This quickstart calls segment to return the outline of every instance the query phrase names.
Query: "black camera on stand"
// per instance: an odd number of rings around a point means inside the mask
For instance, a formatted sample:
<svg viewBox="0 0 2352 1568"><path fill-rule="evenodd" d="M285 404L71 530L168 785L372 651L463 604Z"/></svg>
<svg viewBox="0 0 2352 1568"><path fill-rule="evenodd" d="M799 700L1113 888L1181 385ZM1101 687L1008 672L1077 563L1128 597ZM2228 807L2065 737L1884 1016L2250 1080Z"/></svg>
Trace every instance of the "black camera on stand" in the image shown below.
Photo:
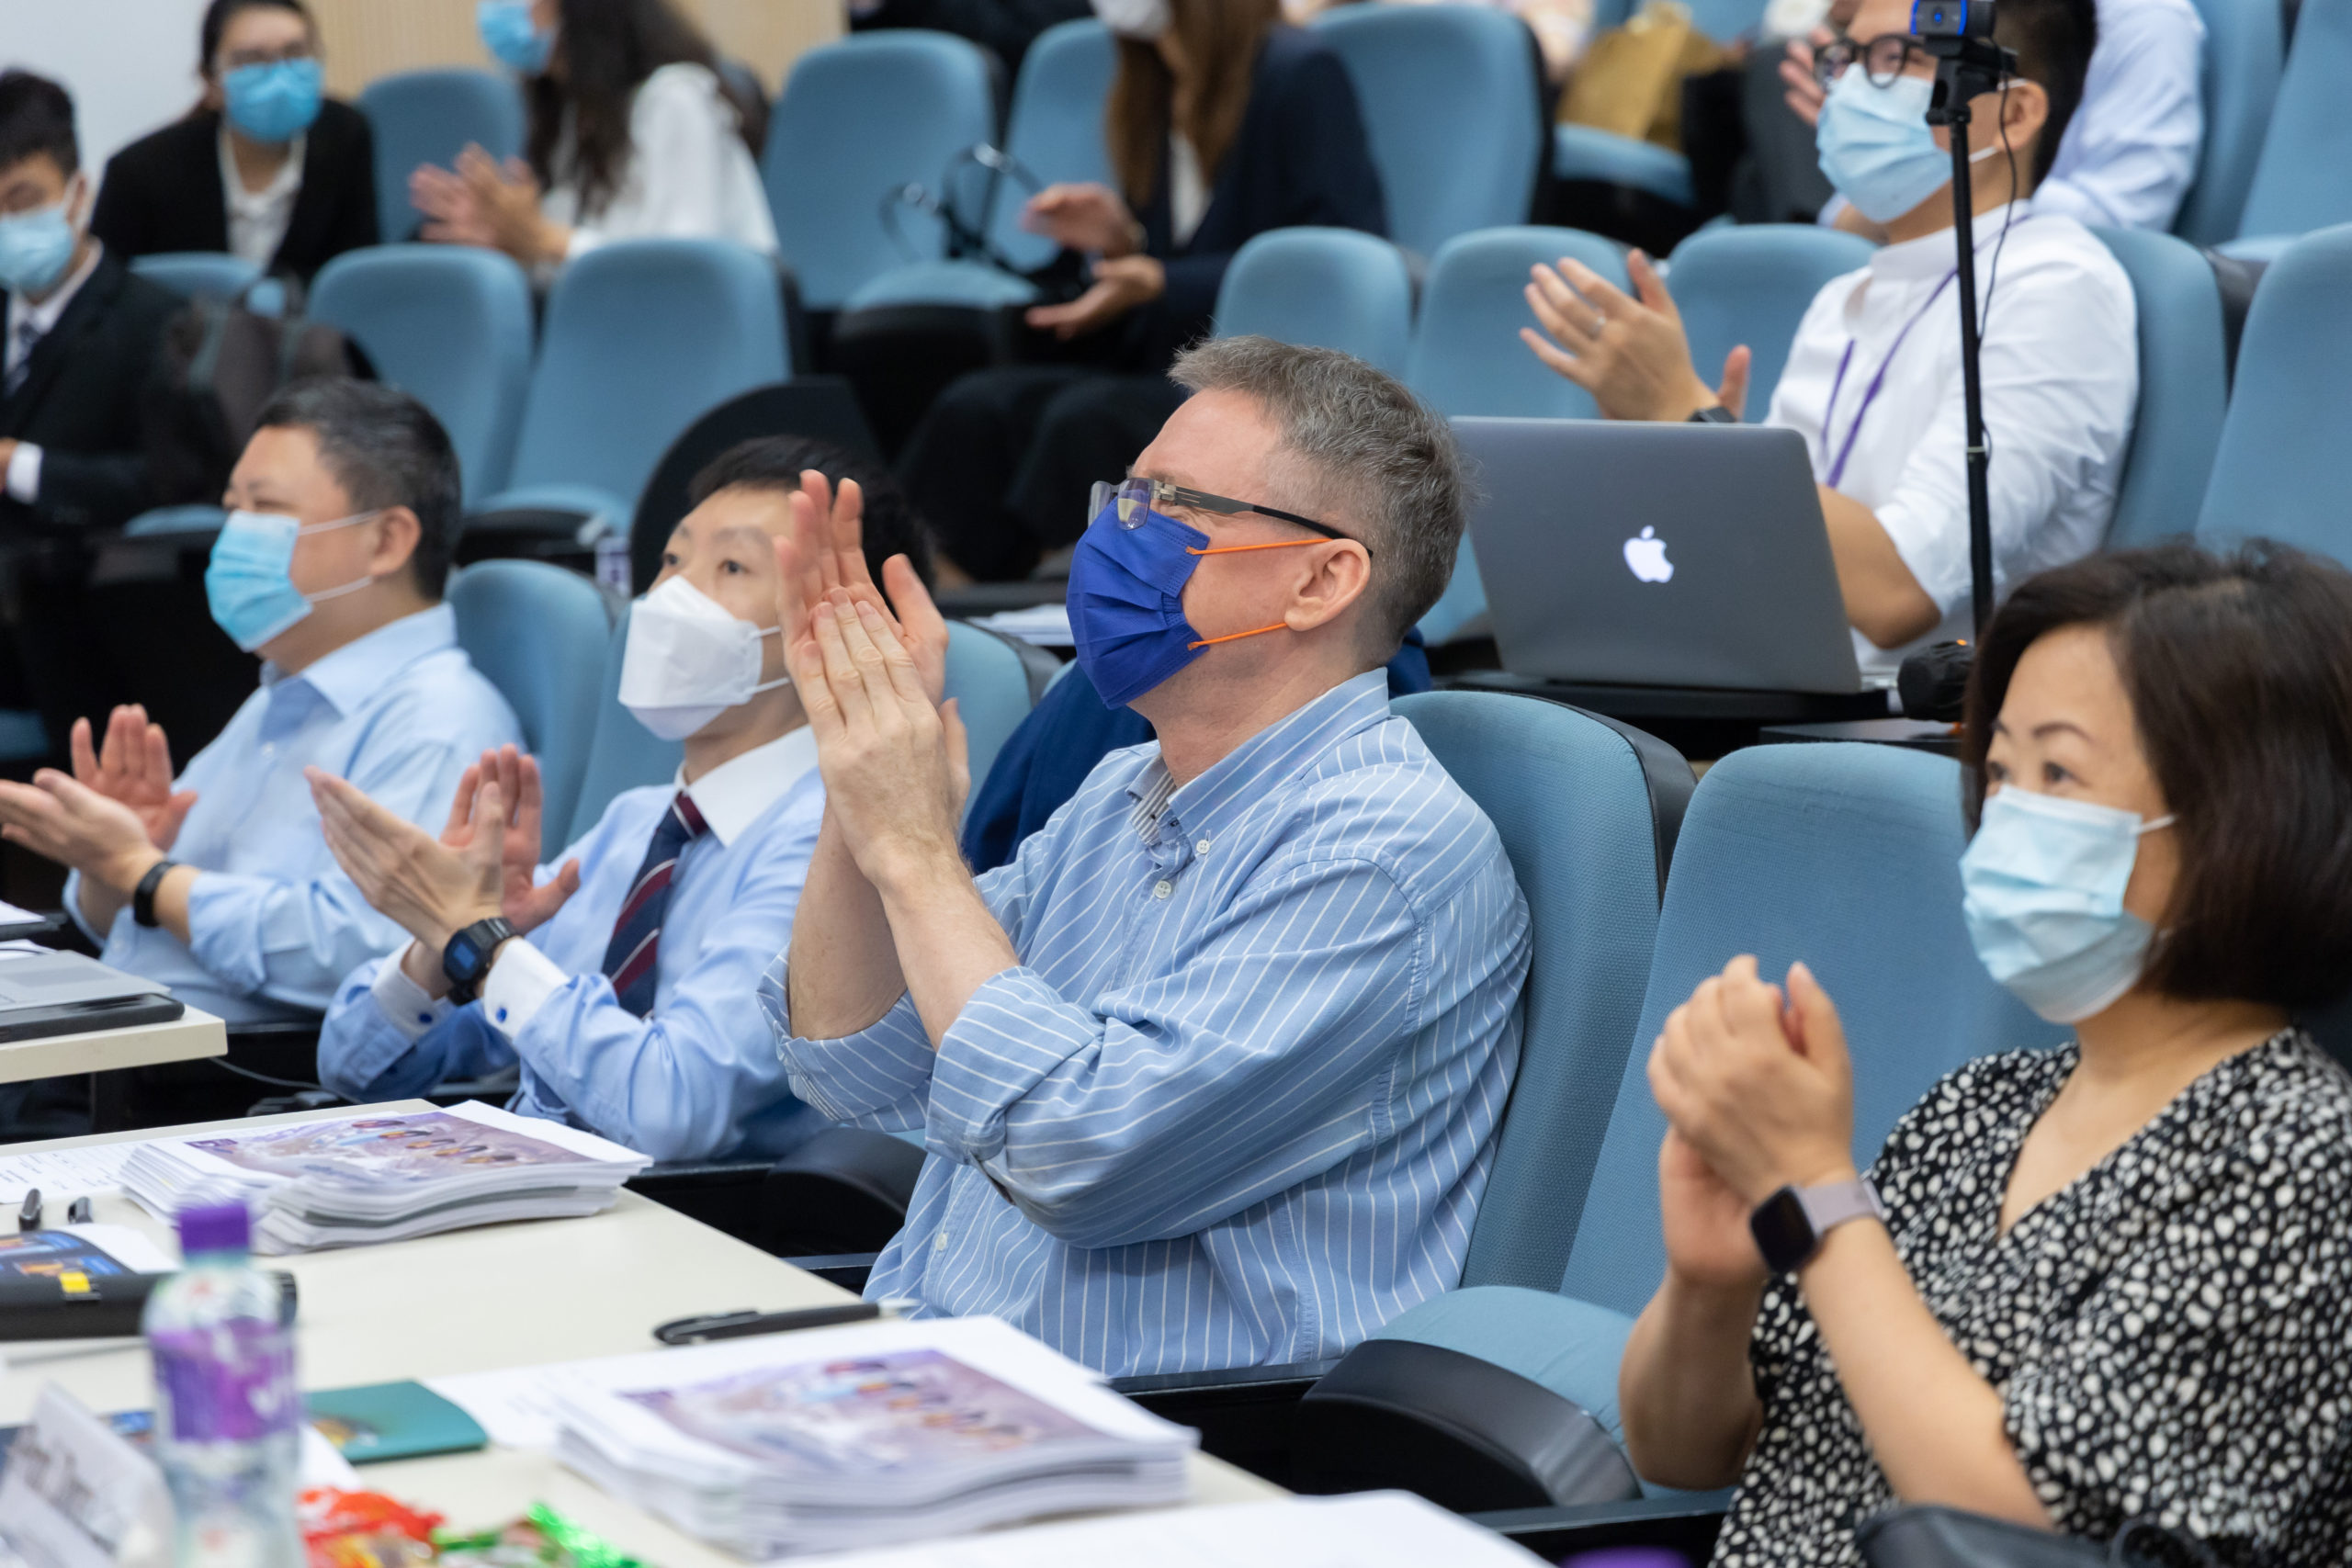
<svg viewBox="0 0 2352 1568"><path fill-rule="evenodd" d="M1979 311L1974 261L1973 173L1967 133L1975 97L1996 90L2017 69L2017 56L1994 41L1995 0L1915 0L1911 29L1923 51L1937 60L1936 80L1927 120L1948 128L1951 156L1968 486L1973 628L1979 638L1994 609L1994 569L1989 512L1989 450L1983 420ZM1906 716L1956 722L1970 653L1945 643L1905 660L1897 681Z"/></svg>

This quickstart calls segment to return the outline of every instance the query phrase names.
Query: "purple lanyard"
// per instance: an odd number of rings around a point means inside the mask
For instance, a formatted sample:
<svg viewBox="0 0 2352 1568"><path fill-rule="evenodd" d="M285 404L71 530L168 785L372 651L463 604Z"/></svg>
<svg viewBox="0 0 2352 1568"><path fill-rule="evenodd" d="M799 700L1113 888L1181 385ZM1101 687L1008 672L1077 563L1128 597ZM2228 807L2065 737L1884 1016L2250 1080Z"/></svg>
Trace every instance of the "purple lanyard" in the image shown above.
<svg viewBox="0 0 2352 1568"><path fill-rule="evenodd" d="M1860 428L1885 379L1890 367L1908 334L1958 276L1955 265L1902 328L1866 389L1842 445L1838 448L1826 481L1829 489L1838 489ZM1831 418L1856 348L1856 340L1850 336L1838 367L1823 418L1825 439L1831 427Z"/></svg>

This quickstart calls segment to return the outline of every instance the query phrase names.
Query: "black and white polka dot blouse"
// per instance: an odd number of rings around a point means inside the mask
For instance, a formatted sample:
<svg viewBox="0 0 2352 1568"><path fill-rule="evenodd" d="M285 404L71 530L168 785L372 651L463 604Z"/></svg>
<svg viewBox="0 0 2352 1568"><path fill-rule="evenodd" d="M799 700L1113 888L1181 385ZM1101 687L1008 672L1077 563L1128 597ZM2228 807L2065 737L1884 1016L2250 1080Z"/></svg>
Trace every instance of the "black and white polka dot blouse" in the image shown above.
<svg viewBox="0 0 2352 1568"><path fill-rule="evenodd" d="M2075 1048L1985 1057L1953 1072L1900 1121L1872 1170L1898 1249L1926 1303L1980 1374L2002 1393L2012 1446L2059 1528L2099 1540L2143 1515L2205 1540L2230 1564L2307 1568L2352 1562L2352 1077L2291 1029L2211 1070L2124 1145L2000 1235L1997 1216L2019 1144L2075 1067ZM1764 1423L1715 1552L1718 1568L1860 1563L1854 1528L1895 1505L1792 1278L1768 1289L1750 1349Z"/></svg>

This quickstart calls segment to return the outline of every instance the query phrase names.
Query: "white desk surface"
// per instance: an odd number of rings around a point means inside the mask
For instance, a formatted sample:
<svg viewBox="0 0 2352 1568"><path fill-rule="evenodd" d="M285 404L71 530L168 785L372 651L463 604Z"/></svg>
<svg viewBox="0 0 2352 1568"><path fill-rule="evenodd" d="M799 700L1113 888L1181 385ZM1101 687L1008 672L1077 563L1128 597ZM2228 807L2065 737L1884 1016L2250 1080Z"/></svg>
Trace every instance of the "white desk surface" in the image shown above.
<svg viewBox="0 0 2352 1568"><path fill-rule="evenodd" d="M589 1218L485 1226L404 1242L255 1260L299 1279L299 1369L305 1388L324 1389L655 1349L650 1328L673 1318L740 1308L782 1310L851 1299L838 1287L626 1190L612 1211ZM481 1529L508 1521L542 1500L657 1568L729 1568L739 1561L594 1488L543 1453L495 1450L368 1466L359 1472L370 1487L447 1514L452 1529ZM0 1425L24 1422L42 1382L54 1380L96 1413L147 1407L153 1399L143 1346L118 1340L1 1346ZM1280 1489L1212 1458L1195 1454L1192 1467L1195 1505L1277 1498ZM354 1115L352 1107L323 1111L13 1145L9 1153ZM96 1220L135 1225L171 1249L170 1231L120 1194L96 1200ZM368 1110L428 1111L421 1100Z"/></svg>
<svg viewBox="0 0 2352 1568"><path fill-rule="evenodd" d="M220 1019L189 1007L179 1019L167 1022L63 1034L0 1044L0 1084L223 1055L227 1052L225 1028Z"/></svg>

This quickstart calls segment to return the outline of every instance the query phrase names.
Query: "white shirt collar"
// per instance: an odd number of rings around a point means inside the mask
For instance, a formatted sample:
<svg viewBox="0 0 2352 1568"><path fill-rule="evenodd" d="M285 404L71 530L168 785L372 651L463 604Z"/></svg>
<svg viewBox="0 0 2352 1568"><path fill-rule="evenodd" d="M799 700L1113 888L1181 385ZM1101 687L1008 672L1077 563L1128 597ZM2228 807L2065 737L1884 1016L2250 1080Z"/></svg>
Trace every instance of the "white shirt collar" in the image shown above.
<svg viewBox="0 0 2352 1568"><path fill-rule="evenodd" d="M29 321L43 336L52 330L72 300L95 273L103 254L103 245L94 241L86 259L69 276L66 282L36 305L20 294L9 293L6 327L11 348L19 325Z"/></svg>
<svg viewBox="0 0 2352 1568"><path fill-rule="evenodd" d="M216 141L224 196L230 213L251 220L266 217L277 205L289 201L299 192L304 163L307 133L297 133L288 144L288 156L269 184L257 192L246 188L237 169L231 141L231 133L224 115Z"/></svg>
<svg viewBox="0 0 2352 1568"><path fill-rule="evenodd" d="M677 780L722 846L729 846L818 763L817 748L812 730L805 724L775 740L751 750L707 772L689 785L684 781L682 765Z"/></svg>
<svg viewBox="0 0 2352 1568"><path fill-rule="evenodd" d="M1868 265L1871 276L1895 285L1923 281L1932 286L1939 284L1954 270L1956 255L1952 229L1949 226L1914 240L1884 245L1873 253ZM2005 227L2022 222L2032 213L2031 198L2028 197L1977 214L1972 231L1980 260L1999 239Z"/></svg>

